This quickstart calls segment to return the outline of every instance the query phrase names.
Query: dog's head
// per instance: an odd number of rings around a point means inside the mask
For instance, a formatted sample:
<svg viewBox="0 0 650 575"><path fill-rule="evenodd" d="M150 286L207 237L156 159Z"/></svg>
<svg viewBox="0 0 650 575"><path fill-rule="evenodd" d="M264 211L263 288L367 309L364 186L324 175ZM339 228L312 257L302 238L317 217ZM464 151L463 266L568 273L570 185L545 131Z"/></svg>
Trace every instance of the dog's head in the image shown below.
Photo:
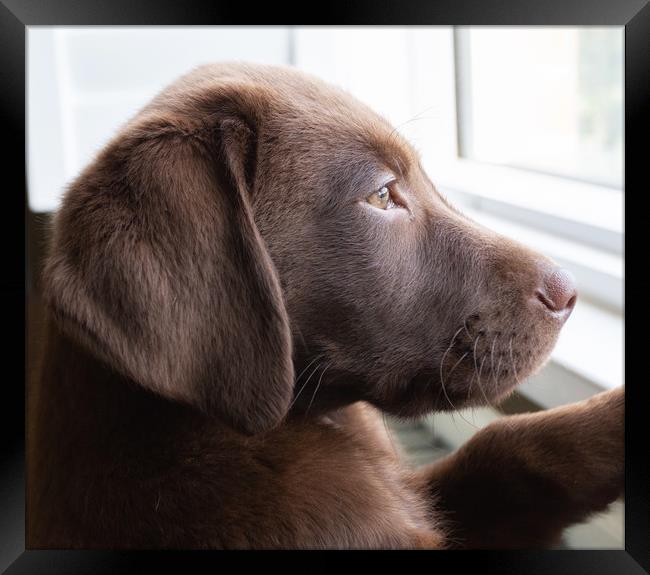
<svg viewBox="0 0 650 575"><path fill-rule="evenodd" d="M281 422L289 410L321 409L364 399L393 414L412 415L498 399L544 363L576 299L572 280L547 259L476 224L450 206L424 172L412 147L384 120L350 96L315 79L287 69L238 65L215 65L192 72L159 95L124 128L69 188L55 221L52 247L45 271L46 298L62 329L126 376L157 393L197 406L248 433L264 432Z"/></svg>

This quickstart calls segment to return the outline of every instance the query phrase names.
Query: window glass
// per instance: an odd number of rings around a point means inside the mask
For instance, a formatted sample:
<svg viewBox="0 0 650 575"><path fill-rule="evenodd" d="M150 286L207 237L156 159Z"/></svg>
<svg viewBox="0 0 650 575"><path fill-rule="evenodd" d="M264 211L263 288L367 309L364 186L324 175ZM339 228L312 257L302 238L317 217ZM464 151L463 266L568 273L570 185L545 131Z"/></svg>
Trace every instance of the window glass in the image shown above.
<svg viewBox="0 0 650 575"><path fill-rule="evenodd" d="M618 27L600 28L480 28L460 28L456 34L457 62L457 94L459 106L459 144L461 156L482 162L525 168L619 188L623 185L623 29Z"/></svg>

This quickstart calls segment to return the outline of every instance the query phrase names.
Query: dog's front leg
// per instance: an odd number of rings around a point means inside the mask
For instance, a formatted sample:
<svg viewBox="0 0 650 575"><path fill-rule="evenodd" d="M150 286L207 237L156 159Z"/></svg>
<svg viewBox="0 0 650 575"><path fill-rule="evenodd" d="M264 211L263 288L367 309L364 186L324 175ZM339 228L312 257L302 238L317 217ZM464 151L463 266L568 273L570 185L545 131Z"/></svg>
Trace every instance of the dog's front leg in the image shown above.
<svg viewBox="0 0 650 575"><path fill-rule="evenodd" d="M506 417L486 427L453 454L423 469L421 477L440 509L448 518L451 543L455 546L471 548L537 548L551 545L559 539L564 528L604 509L622 493L624 476L624 390L619 389L599 394L585 401L538 413Z"/></svg>

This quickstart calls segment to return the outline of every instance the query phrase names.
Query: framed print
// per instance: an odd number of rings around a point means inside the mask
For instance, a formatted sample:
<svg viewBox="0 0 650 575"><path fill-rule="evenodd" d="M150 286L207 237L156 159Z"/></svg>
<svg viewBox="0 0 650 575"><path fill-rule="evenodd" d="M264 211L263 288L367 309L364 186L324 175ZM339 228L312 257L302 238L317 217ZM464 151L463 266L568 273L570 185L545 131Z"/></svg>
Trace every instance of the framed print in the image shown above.
<svg viewBox="0 0 650 575"><path fill-rule="evenodd" d="M650 571L648 460L644 446L644 377L625 378L638 338L625 338L628 266L643 239L629 241L627 187L639 185L647 123L650 12L646 2L455 5L451 2L390 4L346 3L323 5L320 23L297 11L254 11L244 6L159 3L145 10L128 3L2 2L2 102L6 131L7 217L5 246L14 246L18 202L25 216L25 255L6 249L7 359L18 370L5 384L2 542L0 564L8 572L120 572L161 561L183 567L214 564L222 550L429 550L431 559L461 570L477 563L516 573ZM18 309L24 310L25 356L18 352Z"/></svg>

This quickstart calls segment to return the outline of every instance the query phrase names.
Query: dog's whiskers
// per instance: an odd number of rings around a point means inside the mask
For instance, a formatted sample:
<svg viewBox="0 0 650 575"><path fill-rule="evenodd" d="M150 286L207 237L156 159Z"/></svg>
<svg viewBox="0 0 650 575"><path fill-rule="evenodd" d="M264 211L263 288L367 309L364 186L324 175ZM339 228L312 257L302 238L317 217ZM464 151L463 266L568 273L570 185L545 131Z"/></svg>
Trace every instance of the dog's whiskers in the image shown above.
<svg viewBox="0 0 650 575"><path fill-rule="evenodd" d="M458 360L447 374L447 376L448 378L455 369L465 358L469 353L470 352L465 352Z"/></svg>
<svg viewBox="0 0 650 575"><path fill-rule="evenodd" d="M498 388L499 382L499 376L501 367L502 359L500 356L497 364L497 368L496 373L493 373L493 379L495 386L495 388Z"/></svg>
<svg viewBox="0 0 650 575"><path fill-rule="evenodd" d="M478 371L477 362L477 354L476 354L478 342L480 338L480 334L479 333L474 341L473 350L473 360L474 364L475 372L480 379L480 375Z"/></svg>
<svg viewBox="0 0 650 575"><path fill-rule="evenodd" d="M490 372L492 376L493 382L494 380L494 372L495 374L494 365L494 348L497 341L498 337L495 337L491 346L490 359L490 367L491 371Z"/></svg>
<svg viewBox="0 0 650 575"><path fill-rule="evenodd" d="M436 103L426 108L414 116L407 120L395 126L389 135L389 140L393 138L394 136L399 135L399 129L404 126L414 121L429 119L437 119L438 116L422 116L430 110L438 107Z"/></svg>
<svg viewBox="0 0 650 575"><path fill-rule="evenodd" d="M476 348L478 341L480 337L480 333L476 339L474 345L474 363L477 382L478 387L487 403L489 404L489 401L487 397L481 384L481 376L484 363L486 359L484 355L481 361L480 368L477 369L477 363Z"/></svg>
<svg viewBox="0 0 650 575"><path fill-rule="evenodd" d="M443 369L444 361L448 352L450 351L454 344L456 338L461 331L467 327L464 324L454 335L448 348L442 358L440 368L440 376L441 386L447 400L452 407L452 408L459 416L465 422L472 427L477 429L479 428L464 417L460 410L457 409L449 397L444 384ZM456 368L467 356L470 352L465 352L456 362L446 376L449 377ZM457 425L454 419L454 414L452 411L452 420L456 426Z"/></svg>
<svg viewBox="0 0 650 575"><path fill-rule="evenodd" d="M295 381L296 385L297 384L302 376L309 368L313 363L319 359L320 359L326 354L324 353L319 353L321 354L317 354L301 372L296 378Z"/></svg>
<svg viewBox="0 0 650 575"><path fill-rule="evenodd" d="M493 408L495 408L494 407L488 398L481 384L480 377L486 357L484 356L482 359L478 374L477 381L478 386L487 404Z"/></svg>
<svg viewBox="0 0 650 575"><path fill-rule="evenodd" d="M482 372L483 366L486 358L483 356L478 372L477 381L478 382L480 383L480 379Z"/></svg>
<svg viewBox="0 0 650 575"><path fill-rule="evenodd" d="M444 377L443 370L444 362L448 353L450 352L453 346L458 335L464 328L460 327L456 332L452 338L450 343L448 347L442 357L440 364L440 380L442 389L445 396L447 400L452 407L452 409L456 410L456 408L451 400L448 395L444 383Z"/></svg>
<svg viewBox="0 0 650 575"><path fill-rule="evenodd" d="M465 319L463 323L463 326L468 336L471 341L474 341L472 336L467 325L467 319ZM477 336L477 340L480 335L479 333Z"/></svg>
<svg viewBox="0 0 650 575"><path fill-rule="evenodd" d="M290 410L298 399L302 392L305 388L312 377L316 372L322 364L320 362L312 371L290 404L289 409ZM307 370L313 363L324 356L324 354L320 354L315 357L301 373L296 380L296 385L300 378Z"/></svg>
<svg viewBox="0 0 650 575"><path fill-rule="evenodd" d="M473 387L473 382L476 376L476 371L475 371L470 379L468 389L467 396L467 400L469 400L471 395L472 385ZM476 362L475 364L475 370L476 368Z"/></svg>
<svg viewBox="0 0 650 575"><path fill-rule="evenodd" d="M318 391L320 387L323 377L325 373L333 363L334 362L330 362L324 369L319 379L316 387L309 404L305 413L305 417L306 417L312 405Z"/></svg>
<svg viewBox="0 0 650 575"><path fill-rule="evenodd" d="M515 362L513 356L512 346L512 342L513 338L511 336L509 344L509 348L510 358L514 376L516 381L517 385L520 385L520 381L518 375Z"/></svg>

